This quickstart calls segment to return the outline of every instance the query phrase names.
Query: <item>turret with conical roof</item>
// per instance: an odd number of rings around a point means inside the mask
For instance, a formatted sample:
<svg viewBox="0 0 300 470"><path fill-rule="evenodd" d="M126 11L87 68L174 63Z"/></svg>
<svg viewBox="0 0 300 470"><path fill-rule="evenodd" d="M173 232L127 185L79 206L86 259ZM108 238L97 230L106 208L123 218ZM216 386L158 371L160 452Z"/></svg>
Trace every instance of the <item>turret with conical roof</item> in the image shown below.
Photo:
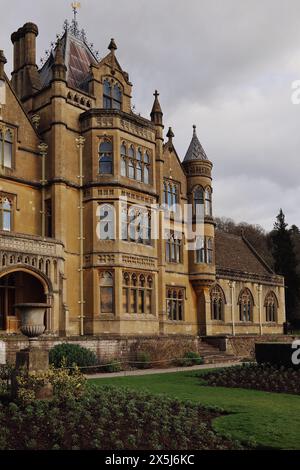
<svg viewBox="0 0 300 470"><path fill-rule="evenodd" d="M183 164L187 179L187 189L188 201L192 208L193 214L193 229L197 237L194 249L189 251L189 271L190 279L196 291L198 287L203 294L203 288L209 289L209 287L215 280L214 229L214 223L212 215L212 180L211 171L213 166L202 146L198 138L196 131L196 127L194 124L192 138L184 159ZM208 318L202 322L207 325Z"/></svg>

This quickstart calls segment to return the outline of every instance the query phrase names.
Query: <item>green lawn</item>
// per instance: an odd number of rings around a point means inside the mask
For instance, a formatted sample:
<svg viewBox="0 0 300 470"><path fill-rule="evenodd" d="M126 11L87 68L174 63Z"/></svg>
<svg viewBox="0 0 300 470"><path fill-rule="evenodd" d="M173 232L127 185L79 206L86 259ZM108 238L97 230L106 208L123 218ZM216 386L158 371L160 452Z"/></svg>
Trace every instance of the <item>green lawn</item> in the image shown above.
<svg viewBox="0 0 300 470"><path fill-rule="evenodd" d="M242 440L254 439L258 446L286 449L300 449L300 396L265 392L251 390L216 387L209 387L201 385L198 376L203 371L186 371L173 373L138 376L94 379L90 381L98 386L105 385L125 386L130 388L147 390L155 394L164 394L184 400L189 400L206 405L213 405L221 407L231 414L215 419L213 424L216 431L228 435L235 439Z"/></svg>

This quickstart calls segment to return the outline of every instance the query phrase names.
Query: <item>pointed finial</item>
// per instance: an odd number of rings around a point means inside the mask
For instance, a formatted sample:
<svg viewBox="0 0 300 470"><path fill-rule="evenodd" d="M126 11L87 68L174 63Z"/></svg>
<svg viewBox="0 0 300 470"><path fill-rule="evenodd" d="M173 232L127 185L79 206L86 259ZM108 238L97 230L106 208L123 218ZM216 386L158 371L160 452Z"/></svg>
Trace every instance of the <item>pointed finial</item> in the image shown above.
<svg viewBox="0 0 300 470"><path fill-rule="evenodd" d="M157 124L162 124L162 118L163 114L162 111L158 98L159 94L157 90L155 90L154 94L153 94L155 98L154 101L151 113L150 114L152 122L154 122Z"/></svg>
<svg viewBox="0 0 300 470"><path fill-rule="evenodd" d="M196 136L196 126L194 123L193 128L193 136Z"/></svg>
<svg viewBox="0 0 300 470"><path fill-rule="evenodd" d="M82 7L81 6L80 2L72 2L71 6L73 11L74 16L74 20L76 23L77 19L78 9Z"/></svg>
<svg viewBox="0 0 300 470"><path fill-rule="evenodd" d="M114 38L111 38L110 44L109 44L108 48L111 52L115 52L113 51L117 50L117 46L115 42Z"/></svg>
<svg viewBox="0 0 300 470"><path fill-rule="evenodd" d="M168 138L170 143L172 143L172 140L174 136L174 134L172 130L172 127L169 127L168 133L166 135Z"/></svg>
<svg viewBox="0 0 300 470"><path fill-rule="evenodd" d="M62 41L60 39L57 41L57 45L55 53L55 61L54 59L55 64L63 65L64 63L63 53L62 48Z"/></svg>

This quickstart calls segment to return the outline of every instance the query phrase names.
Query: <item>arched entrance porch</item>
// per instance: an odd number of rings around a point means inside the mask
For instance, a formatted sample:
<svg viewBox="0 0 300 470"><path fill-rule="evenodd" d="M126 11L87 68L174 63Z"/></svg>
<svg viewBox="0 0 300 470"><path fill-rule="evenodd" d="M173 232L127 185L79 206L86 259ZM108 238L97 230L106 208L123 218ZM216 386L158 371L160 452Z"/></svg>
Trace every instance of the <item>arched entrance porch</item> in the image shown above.
<svg viewBox="0 0 300 470"><path fill-rule="evenodd" d="M8 332L14 332L18 331L20 322L19 314L14 305L20 303L48 303L49 295L49 287L45 279L38 273L27 268L19 268L5 271L0 274L0 330ZM45 323L47 328L46 319L45 317Z"/></svg>

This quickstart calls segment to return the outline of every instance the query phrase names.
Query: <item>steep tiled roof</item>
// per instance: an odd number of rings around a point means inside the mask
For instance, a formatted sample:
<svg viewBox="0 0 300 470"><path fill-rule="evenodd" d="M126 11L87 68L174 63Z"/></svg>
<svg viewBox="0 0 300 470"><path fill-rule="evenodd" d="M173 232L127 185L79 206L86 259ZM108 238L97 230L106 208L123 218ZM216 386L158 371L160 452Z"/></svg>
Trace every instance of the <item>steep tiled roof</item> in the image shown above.
<svg viewBox="0 0 300 470"><path fill-rule="evenodd" d="M193 129L193 134L191 142L185 156L184 161L183 159L184 162L196 160L208 160L207 156L197 136L196 131L196 127L194 124Z"/></svg>
<svg viewBox="0 0 300 470"><path fill-rule="evenodd" d="M67 74L66 78L69 86L74 88L83 89L87 78L88 78L91 64L96 64L97 60L94 54L84 40L79 37L74 35L68 30L66 30L60 41L62 50L64 63L67 68ZM42 85L44 87L48 85L52 78L52 72L51 67L53 63L56 49L51 52L49 57L39 72L41 77Z"/></svg>
<svg viewBox="0 0 300 470"><path fill-rule="evenodd" d="M257 275L270 276L275 275L272 271L260 258L245 240L242 236L238 236L226 233L216 230L215 234L216 264L217 270L230 270Z"/></svg>

